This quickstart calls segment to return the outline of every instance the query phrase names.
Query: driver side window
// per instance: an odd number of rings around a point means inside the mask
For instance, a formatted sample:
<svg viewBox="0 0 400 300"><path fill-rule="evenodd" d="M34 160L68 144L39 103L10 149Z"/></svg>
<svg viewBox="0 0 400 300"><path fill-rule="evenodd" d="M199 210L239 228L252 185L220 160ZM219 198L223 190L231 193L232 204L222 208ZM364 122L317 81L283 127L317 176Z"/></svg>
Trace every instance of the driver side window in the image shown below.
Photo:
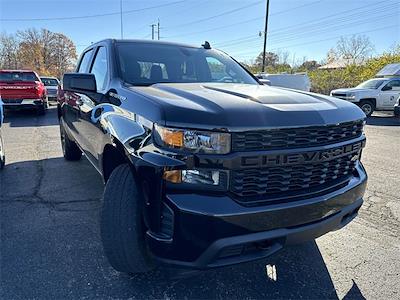
<svg viewBox="0 0 400 300"><path fill-rule="evenodd" d="M400 80L393 80L391 81L385 85L382 89L382 91L389 91L393 90L400 91Z"/></svg>

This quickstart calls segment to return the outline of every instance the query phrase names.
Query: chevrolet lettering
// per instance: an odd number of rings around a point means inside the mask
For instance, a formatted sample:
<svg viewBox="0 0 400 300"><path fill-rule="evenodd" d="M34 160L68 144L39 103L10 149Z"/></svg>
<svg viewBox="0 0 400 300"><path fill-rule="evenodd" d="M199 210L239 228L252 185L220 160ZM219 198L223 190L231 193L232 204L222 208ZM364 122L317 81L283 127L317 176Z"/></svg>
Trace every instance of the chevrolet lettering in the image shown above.
<svg viewBox="0 0 400 300"><path fill-rule="evenodd" d="M283 154L276 154L257 156L245 156L241 158L241 166L245 167L252 166L280 166L298 164L302 163L317 162L321 162L326 161L346 155L350 153L354 153L354 156L358 156L362 149L365 145L365 140L357 143L346 145L328 150L299 153Z"/></svg>

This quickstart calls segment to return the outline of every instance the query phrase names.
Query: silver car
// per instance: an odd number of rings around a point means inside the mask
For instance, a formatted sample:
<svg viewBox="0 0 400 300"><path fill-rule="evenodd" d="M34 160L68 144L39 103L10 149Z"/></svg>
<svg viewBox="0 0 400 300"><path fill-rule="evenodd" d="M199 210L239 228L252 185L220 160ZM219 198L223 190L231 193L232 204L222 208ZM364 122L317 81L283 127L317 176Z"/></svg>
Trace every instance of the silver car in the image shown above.
<svg viewBox="0 0 400 300"><path fill-rule="evenodd" d="M56 101L57 99L58 87L59 89L60 84L59 80L57 78L53 77L40 77L40 78L44 85L47 91L47 95L49 100L53 100Z"/></svg>

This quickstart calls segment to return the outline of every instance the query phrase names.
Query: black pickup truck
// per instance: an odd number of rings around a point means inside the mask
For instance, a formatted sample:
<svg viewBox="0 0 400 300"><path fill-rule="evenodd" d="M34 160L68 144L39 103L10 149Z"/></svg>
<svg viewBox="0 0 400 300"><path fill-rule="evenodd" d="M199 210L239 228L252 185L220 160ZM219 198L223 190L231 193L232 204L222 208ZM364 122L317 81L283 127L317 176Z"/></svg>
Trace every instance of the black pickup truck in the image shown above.
<svg viewBox="0 0 400 300"><path fill-rule="evenodd" d="M346 225L355 217L362 203L368 177L360 161L365 141L363 130L365 115L357 106L346 101L322 95L266 86L259 83L256 78L232 58L223 52L212 49L209 43L196 47L173 43L131 40L104 40L90 46L82 54L75 73L64 74L63 91L58 104L62 148L66 160L80 160L82 152L102 176L105 182L104 201L101 218L101 234L106 256L117 271L132 273L146 272L163 263L181 268L204 269L234 264L267 257L285 246L310 240Z"/></svg>

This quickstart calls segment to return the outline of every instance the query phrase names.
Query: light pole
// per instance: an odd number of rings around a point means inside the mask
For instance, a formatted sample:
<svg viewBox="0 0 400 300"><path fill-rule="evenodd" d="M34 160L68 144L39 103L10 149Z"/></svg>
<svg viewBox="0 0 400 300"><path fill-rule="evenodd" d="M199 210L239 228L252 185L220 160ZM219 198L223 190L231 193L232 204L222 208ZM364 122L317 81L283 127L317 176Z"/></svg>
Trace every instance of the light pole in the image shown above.
<svg viewBox="0 0 400 300"><path fill-rule="evenodd" d="M265 68L266 52L267 35L268 25L269 7L269 0L267 0L266 7L266 14L265 23L264 38L263 55L262 72L265 72Z"/></svg>
<svg viewBox="0 0 400 300"><path fill-rule="evenodd" d="M160 39L160 22L158 18L157 29L157 35L159 41Z"/></svg>
<svg viewBox="0 0 400 300"><path fill-rule="evenodd" d="M151 24L150 27L151 25L152 33L152 40L154 40L155 34L155 30L156 24Z"/></svg>

